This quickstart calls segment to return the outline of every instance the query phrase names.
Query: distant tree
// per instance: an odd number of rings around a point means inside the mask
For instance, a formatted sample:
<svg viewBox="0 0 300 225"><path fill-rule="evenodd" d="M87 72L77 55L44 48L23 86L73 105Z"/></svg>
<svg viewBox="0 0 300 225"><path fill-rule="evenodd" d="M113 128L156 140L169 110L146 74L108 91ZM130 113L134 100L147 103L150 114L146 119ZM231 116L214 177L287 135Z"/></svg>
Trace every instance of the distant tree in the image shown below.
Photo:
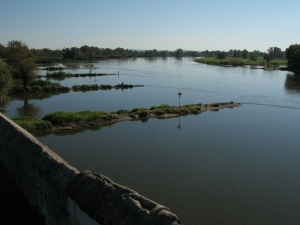
<svg viewBox="0 0 300 225"><path fill-rule="evenodd" d="M73 59L80 58L81 54L79 53L81 53L80 49L75 47L73 47L69 48L63 49L63 55L64 59Z"/></svg>
<svg viewBox="0 0 300 225"><path fill-rule="evenodd" d="M197 57L198 53L197 51L191 51L190 54L190 56L195 57Z"/></svg>
<svg viewBox="0 0 300 225"><path fill-rule="evenodd" d="M287 48L285 52L288 63L287 61L288 67L289 67L293 70L300 70L300 44L293 44L295 45L290 45L289 48Z"/></svg>
<svg viewBox="0 0 300 225"><path fill-rule="evenodd" d="M0 112L4 112L7 104L8 102L8 92L11 86L12 80L11 74L9 69L6 63L5 63L0 59L0 97Z"/></svg>
<svg viewBox="0 0 300 225"><path fill-rule="evenodd" d="M265 53L263 58L264 58L265 61L268 62L272 59L271 58L270 54Z"/></svg>
<svg viewBox="0 0 300 225"><path fill-rule="evenodd" d="M162 57L167 57L168 55L168 51L164 50L166 51L162 51Z"/></svg>
<svg viewBox="0 0 300 225"><path fill-rule="evenodd" d="M184 55L184 53L182 49L180 48L175 51L175 56L178 57L183 57Z"/></svg>
<svg viewBox="0 0 300 225"><path fill-rule="evenodd" d="M258 55L257 51L252 51L254 52L249 53L249 59L253 61L256 61L258 59Z"/></svg>
<svg viewBox="0 0 300 225"><path fill-rule="evenodd" d="M267 50L269 57L270 61L271 60L275 58L275 51L274 47L271 47L268 49Z"/></svg>
<svg viewBox="0 0 300 225"><path fill-rule="evenodd" d="M245 48L241 53L242 58L247 59L249 54L249 53Z"/></svg>
<svg viewBox="0 0 300 225"><path fill-rule="evenodd" d="M233 57L240 57L241 55L241 51L239 50L235 50L237 49L233 50Z"/></svg>
<svg viewBox="0 0 300 225"><path fill-rule="evenodd" d="M282 58L284 54L283 55L283 51L281 51L281 49L277 47L273 47L274 54L274 58Z"/></svg>
<svg viewBox="0 0 300 225"><path fill-rule="evenodd" d="M274 59L277 58L283 58L284 56L284 52L282 52L280 48L276 47L269 47L271 48L267 49L268 55L267 59L269 59L269 61Z"/></svg>
<svg viewBox="0 0 300 225"><path fill-rule="evenodd" d="M27 45L23 43L20 41L10 41L7 46L7 61L9 65L11 65L13 76L13 77L21 79L22 81L25 92L27 92L28 88L27 90L28 85L31 80L35 79L35 72L37 68L37 65L33 56Z"/></svg>
<svg viewBox="0 0 300 225"><path fill-rule="evenodd" d="M226 54L223 50L222 52L218 52L216 56L217 59L225 59L226 58Z"/></svg>

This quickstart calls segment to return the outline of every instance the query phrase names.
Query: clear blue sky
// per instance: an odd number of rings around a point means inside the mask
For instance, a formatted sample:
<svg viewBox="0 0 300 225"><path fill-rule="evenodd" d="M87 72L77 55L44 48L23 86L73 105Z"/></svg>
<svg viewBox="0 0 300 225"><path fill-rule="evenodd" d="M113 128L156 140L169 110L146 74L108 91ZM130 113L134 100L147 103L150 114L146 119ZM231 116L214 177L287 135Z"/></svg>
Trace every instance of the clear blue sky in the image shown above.
<svg viewBox="0 0 300 225"><path fill-rule="evenodd" d="M79 47L83 45L94 46L113 49L119 47L131 49L144 49L173 50L180 48L187 50L220 50L241 49L266 51L270 46L276 46L283 50L292 44L300 43L300 0L175 0L35 0L0 0L0 44L5 45L11 40L20 40L24 42L31 48L41 48L60 49L70 47Z"/></svg>

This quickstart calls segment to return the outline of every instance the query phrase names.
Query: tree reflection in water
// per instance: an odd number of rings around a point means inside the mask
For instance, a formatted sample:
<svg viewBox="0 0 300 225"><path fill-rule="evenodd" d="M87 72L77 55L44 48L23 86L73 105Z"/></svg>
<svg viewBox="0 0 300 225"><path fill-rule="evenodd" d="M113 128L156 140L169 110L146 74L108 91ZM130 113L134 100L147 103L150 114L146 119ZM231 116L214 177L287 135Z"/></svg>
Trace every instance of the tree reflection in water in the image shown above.
<svg viewBox="0 0 300 225"><path fill-rule="evenodd" d="M297 75L297 73L293 74L294 73L288 73L286 77L286 79L284 87L288 94L289 93L293 94L297 93L295 94L300 94L300 76L299 72Z"/></svg>
<svg viewBox="0 0 300 225"><path fill-rule="evenodd" d="M21 107L17 108L18 115L19 117L23 117L27 116L29 117L40 118L40 114L42 110L40 107L32 103L29 103L27 94L24 98L24 105Z"/></svg>

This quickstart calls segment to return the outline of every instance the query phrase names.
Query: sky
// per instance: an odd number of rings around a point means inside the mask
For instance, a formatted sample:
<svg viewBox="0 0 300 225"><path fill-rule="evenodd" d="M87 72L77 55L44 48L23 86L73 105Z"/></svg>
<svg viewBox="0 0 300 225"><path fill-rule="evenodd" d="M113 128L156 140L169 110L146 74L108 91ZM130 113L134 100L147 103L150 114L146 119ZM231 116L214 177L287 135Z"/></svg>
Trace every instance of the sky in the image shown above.
<svg viewBox="0 0 300 225"><path fill-rule="evenodd" d="M198 51L215 50L227 51L231 49L245 49L249 51L258 50L265 52L269 47L275 46L284 50L292 44L300 44L300 0L165 0L24 0L0 0L0 44L6 46L10 40L19 40L25 43L28 47L37 49L48 48L53 50L74 47L80 47L84 45L114 49L118 47L137 50L175 50L179 48Z"/></svg>

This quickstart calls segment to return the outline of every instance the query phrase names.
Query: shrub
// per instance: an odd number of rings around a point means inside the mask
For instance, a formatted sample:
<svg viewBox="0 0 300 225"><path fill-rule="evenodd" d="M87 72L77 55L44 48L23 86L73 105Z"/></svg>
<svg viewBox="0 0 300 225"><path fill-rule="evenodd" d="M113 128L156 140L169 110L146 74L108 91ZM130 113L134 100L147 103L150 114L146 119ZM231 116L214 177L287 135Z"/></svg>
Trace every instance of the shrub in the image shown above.
<svg viewBox="0 0 300 225"><path fill-rule="evenodd" d="M132 112L136 112L148 110L145 108L135 108L130 111Z"/></svg>
<svg viewBox="0 0 300 225"><path fill-rule="evenodd" d="M166 104L162 104L158 106L156 107L158 108L170 108L170 105Z"/></svg>
<svg viewBox="0 0 300 225"><path fill-rule="evenodd" d="M164 110L159 110L155 111L155 113L158 117L159 116L166 114L166 111Z"/></svg>
<svg viewBox="0 0 300 225"><path fill-rule="evenodd" d="M126 114L130 111L126 110L119 110L118 109L117 114Z"/></svg>
<svg viewBox="0 0 300 225"><path fill-rule="evenodd" d="M139 113L139 117L147 117L148 116L148 112L146 111L142 111L140 112Z"/></svg>

